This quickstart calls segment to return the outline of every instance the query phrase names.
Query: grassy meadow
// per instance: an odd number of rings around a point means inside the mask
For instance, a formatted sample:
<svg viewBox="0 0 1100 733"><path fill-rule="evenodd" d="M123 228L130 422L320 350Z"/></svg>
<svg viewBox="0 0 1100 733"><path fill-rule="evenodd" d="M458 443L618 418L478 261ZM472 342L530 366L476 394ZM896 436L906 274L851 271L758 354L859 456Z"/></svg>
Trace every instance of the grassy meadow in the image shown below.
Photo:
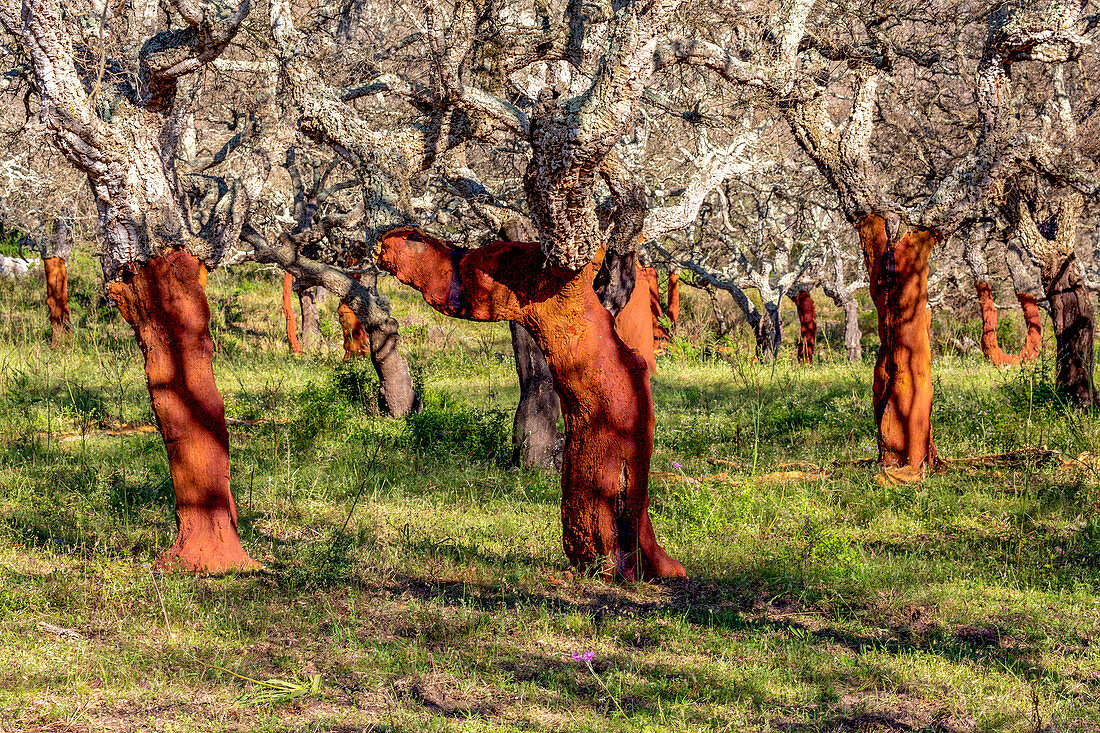
<svg viewBox="0 0 1100 733"><path fill-rule="evenodd" d="M287 353L278 303L280 281L254 267L210 275L216 375L231 419L232 468L244 546L269 569L262 574L213 578L152 574L151 563L173 539L172 487L158 434L117 427L149 425L152 419L138 351L129 328L101 298L93 262L84 258L71 265L74 333L69 347L50 351L41 279L0 283L0 731L345 731L1100 731L1100 432L1100 415L1065 409L1051 391L1051 363L997 371L975 356L937 355L934 435L942 457L956 459L1044 446L1060 453L1010 461L952 462L919 485L877 482L870 391L873 332L862 365L842 361L838 316L820 297L819 363L809 369L791 363L794 328L774 366L753 361L747 333L739 331L729 357L706 343L688 292L682 337L659 360L654 386L657 415L651 509L658 537L689 571L688 581L616 586L570 573L560 545L558 476L509 469L512 412L518 392L506 326L465 324L434 315L412 291L386 282L426 409L404 422L378 416L370 362L344 365L332 299L321 306L326 349L297 359ZM1002 325L1007 348L1019 332L1012 315ZM947 325L937 323L937 344L946 342ZM76 632L59 636L41 623Z"/></svg>

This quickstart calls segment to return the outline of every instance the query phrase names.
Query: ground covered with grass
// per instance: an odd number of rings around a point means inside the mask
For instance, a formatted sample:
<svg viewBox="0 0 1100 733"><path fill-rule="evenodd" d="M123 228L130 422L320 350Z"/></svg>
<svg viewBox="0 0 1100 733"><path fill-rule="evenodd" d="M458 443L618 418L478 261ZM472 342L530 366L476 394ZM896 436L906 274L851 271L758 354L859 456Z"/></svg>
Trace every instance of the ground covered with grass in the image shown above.
<svg viewBox="0 0 1100 733"><path fill-rule="evenodd" d="M677 340L659 362L654 384L657 416L651 507L658 537L687 568L690 580L616 586L570 573L560 546L558 478L509 469L511 416L518 394L506 329L436 318L411 292L390 287L425 410L404 422L378 416L370 363L341 364L334 302L323 304L326 350L300 359L287 355L278 307L279 281L258 271L213 274L210 283L216 371L231 420L233 475L244 545L269 571L214 579L151 573L151 563L173 538L172 493L164 451L152 421L139 357L129 329L99 297L91 262L77 262L72 286L75 332L69 348L50 351L40 281L0 284L0 731L426 730L1100 731L1100 480L1100 416L1065 408L1052 393L1050 364L999 371L971 357L937 357L934 434L942 456L955 459L1042 447L1049 449L983 462L953 461L919 485L876 481L869 361L851 366L826 348L814 368L754 363L742 339L727 357L697 340Z"/></svg>

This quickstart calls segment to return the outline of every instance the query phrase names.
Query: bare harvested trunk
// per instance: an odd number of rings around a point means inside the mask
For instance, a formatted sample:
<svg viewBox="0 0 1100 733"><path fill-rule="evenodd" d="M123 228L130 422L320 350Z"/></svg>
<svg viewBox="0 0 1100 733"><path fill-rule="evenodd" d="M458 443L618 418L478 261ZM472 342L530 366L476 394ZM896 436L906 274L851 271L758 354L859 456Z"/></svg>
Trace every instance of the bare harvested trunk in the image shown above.
<svg viewBox="0 0 1100 733"><path fill-rule="evenodd" d="M808 291L802 290L797 295L795 299L800 327L800 333L797 345L797 359L800 364L812 364L816 341L817 328L816 317L816 308L812 297Z"/></svg>
<svg viewBox="0 0 1100 733"><path fill-rule="evenodd" d="M628 301L615 318L615 330L625 344L639 353L648 367L651 375L656 371L654 340L654 324L651 314L651 291L646 286L646 276L642 267L638 264L637 271L636 284Z"/></svg>
<svg viewBox="0 0 1100 733"><path fill-rule="evenodd" d="M670 271L668 282L667 305L666 311L671 322L674 327L678 324L680 311L679 273L675 271Z"/></svg>
<svg viewBox="0 0 1100 733"><path fill-rule="evenodd" d="M111 283L108 293L132 328L145 358L148 391L167 453L176 498L177 538L171 548L157 560L156 567L213 573L259 568L241 547L237 530L237 510L230 488L228 437L222 398L217 388L212 368L213 343L208 331L209 308L200 280L204 268L192 255L179 250L125 270L121 279Z"/></svg>
<svg viewBox="0 0 1100 733"><path fill-rule="evenodd" d="M362 325L350 307L342 301L337 310L338 317L342 328L344 353L343 361L348 361L359 356L369 354L369 337L366 330Z"/></svg>
<svg viewBox="0 0 1100 733"><path fill-rule="evenodd" d="M513 348L520 385L520 397L514 419L513 434L514 460L516 464L526 469L538 467L555 467L559 460L557 423L561 413L559 400L554 387L553 377L545 358L535 340L523 326L511 321L510 326Z"/></svg>
<svg viewBox="0 0 1100 733"><path fill-rule="evenodd" d="M302 347L307 350L314 350L318 348L321 342L320 331L320 325L316 297L318 288L303 288L298 291L302 325Z"/></svg>
<svg viewBox="0 0 1100 733"><path fill-rule="evenodd" d="M1035 298L1027 293L1017 293L1017 298L1023 312L1027 328L1027 337L1024 347L1016 354L1006 354L999 345L997 334L998 320L997 309L990 285L981 279L975 282L981 312L983 328L981 340L981 350L986 359L998 367L1031 362L1038 358L1041 351L1042 339L1042 328L1039 309Z"/></svg>
<svg viewBox="0 0 1100 733"><path fill-rule="evenodd" d="M56 348L67 339L70 329L70 312L68 296L67 264L64 258L57 256L43 258L43 263L46 282L46 301L52 333L51 346Z"/></svg>
<svg viewBox="0 0 1100 733"><path fill-rule="evenodd" d="M652 324L651 329L655 340L668 341L669 335L659 320L664 314L661 302L659 288L659 274L655 268L649 268L639 268L639 274L644 275L643 282L648 288L649 304Z"/></svg>
<svg viewBox="0 0 1100 733"><path fill-rule="evenodd" d="M282 293L282 307L285 323L285 327L288 340L291 350L293 354L302 354L302 349L297 336L297 319L293 309L292 300L294 278L289 272L284 274Z"/></svg>
<svg viewBox="0 0 1100 733"><path fill-rule="evenodd" d="M545 257L537 244L498 242L473 250L459 250L411 229L391 231L381 242L379 257L381 266L421 292L428 304L450 316L479 321L514 320L528 329L545 355L560 398L566 427L562 482L563 546L572 564L629 579L685 575L682 566L658 546L648 514L648 479L654 424L653 407L646 362L616 334L611 314L601 305L592 287L593 267L590 263L574 273L546 267Z"/></svg>
<svg viewBox="0 0 1100 733"><path fill-rule="evenodd" d="M1072 252L1059 265L1048 272L1044 267L1043 273L1045 289L1050 305L1057 346L1056 365L1056 383L1060 392L1070 399L1081 404L1089 404L1096 400L1097 394L1093 380L1094 360L1094 311L1089 293L1082 279L1079 266Z"/></svg>
<svg viewBox="0 0 1100 733"><path fill-rule="evenodd" d="M879 461L886 467L919 466L936 461L930 421L932 401L930 315L927 304L928 259L931 249L940 236L936 231L906 227L895 214L866 216L859 224L861 242L870 279L870 291L878 313L880 344L874 375L873 388L875 414L878 430Z"/></svg>

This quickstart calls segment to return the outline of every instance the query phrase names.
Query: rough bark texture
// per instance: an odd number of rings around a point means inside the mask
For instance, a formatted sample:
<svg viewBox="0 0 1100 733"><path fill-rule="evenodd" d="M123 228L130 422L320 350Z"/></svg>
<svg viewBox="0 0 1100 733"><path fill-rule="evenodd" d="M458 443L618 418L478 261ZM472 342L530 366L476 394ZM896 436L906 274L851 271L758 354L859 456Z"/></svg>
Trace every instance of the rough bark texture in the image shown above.
<svg viewBox="0 0 1100 733"><path fill-rule="evenodd" d="M600 303L592 286L593 268L591 263L572 273L548 266L539 245L496 242L468 252L453 248L412 229L388 232L378 249L381 266L421 292L427 302L445 315L479 321L513 320L527 328L548 360L565 416L566 436L562 478L563 547L572 564L629 579L685 575L683 567L658 546L648 514L648 479L654 420L652 399L645 362L616 335L611 315Z"/></svg>
<svg viewBox="0 0 1100 733"><path fill-rule="evenodd" d="M259 568L241 547L237 531L237 510L230 488L228 439L223 400L217 388L212 368L213 343L208 331L209 309L200 281L201 264L189 253L173 250L166 255L127 267L109 287L109 295L133 329L144 356L148 390L167 453L176 499L177 539L170 549L157 560L156 567L214 573Z"/></svg>
<svg viewBox="0 0 1100 733"><path fill-rule="evenodd" d="M816 307L808 290L801 290L795 298L800 328L800 333L797 345L797 354L798 362L802 364L812 364L817 334Z"/></svg>
<svg viewBox="0 0 1100 733"><path fill-rule="evenodd" d="M514 419L513 434L514 464L527 469L541 467L558 467L560 460L557 423L561 413L560 404L549 367L536 341L523 326L511 321L510 326L513 348L520 385L520 397Z"/></svg>
<svg viewBox="0 0 1100 733"><path fill-rule="evenodd" d="M301 314L302 328L301 342L304 350L314 350L318 348L321 342L320 325L317 304L317 288L301 288L298 294Z"/></svg>
<svg viewBox="0 0 1100 733"><path fill-rule="evenodd" d="M56 347L66 340L70 329L70 312L68 298L67 263L62 257L55 256L43 259L44 270L46 281L46 301L52 332L51 346Z"/></svg>
<svg viewBox="0 0 1100 733"><path fill-rule="evenodd" d="M1063 394L1080 404L1088 404L1096 400L1097 394L1093 381L1094 359L1094 312L1089 293L1081 277L1080 269L1072 252L1050 276L1044 271L1045 286L1051 309L1051 315L1057 343L1057 364L1056 383Z"/></svg>
<svg viewBox="0 0 1100 733"><path fill-rule="evenodd" d="M1027 337L1024 347L1016 354L1006 354L999 345L997 334L998 318L996 306L990 285L986 281L978 280L975 285L977 291L983 326L981 345L983 355L997 367L1031 362L1038 358L1041 351L1042 339L1042 328L1039 309L1035 298L1027 293L1017 293L1017 297L1024 315L1027 328Z"/></svg>
<svg viewBox="0 0 1100 733"><path fill-rule="evenodd" d="M651 290L646 285L646 276L643 268L639 265L637 271L636 284L628 301L615 318L615 330L625 344L636 351L645 361L651 376L656 370L654 343L655 339L654 324L651 312Z"/></svg>
<svg viewBox="0 0 1100 733"><path fill-rule="evenodd" d="M932 401L930 315L927 305L928 256L940 234L928 229L907 229L897 216L872 214L859 221L859 232L870 281L871 294L878 313L880 344L874 375L873 388L875 415L878 428L879 461L886 467L919 466L935 461L930 419Z"/></svg>
<svg viewBox="0 0 1100 733"><path fill-rule="evenodd" d="M295 354L302 354L302 349L297 334L297 319L293 309L293 287L294 277L289 273L285 273L284 276L282 290L282 307L285 323L285 328L291 351Z"/></svg>

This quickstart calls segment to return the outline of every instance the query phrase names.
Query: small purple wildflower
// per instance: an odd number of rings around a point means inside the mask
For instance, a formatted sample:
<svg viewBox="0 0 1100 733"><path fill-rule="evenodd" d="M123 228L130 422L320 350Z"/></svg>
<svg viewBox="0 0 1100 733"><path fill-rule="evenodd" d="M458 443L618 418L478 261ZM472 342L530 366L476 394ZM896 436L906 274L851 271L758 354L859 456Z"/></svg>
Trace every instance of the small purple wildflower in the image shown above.
<svg viewBox="0 0 1100 733"><path fill-rule="evenodd" d="M681 464L680 464L677 462L673 462L673 464L672 464L675 469L681 469Z"/></svg>
<svg viewBox="0 0 1100 733"><path fill-rule="evenodd" d="M573 653L572 656L575 661L592 662L595 657L595 652L590 650L582 653Z"/></svg>

